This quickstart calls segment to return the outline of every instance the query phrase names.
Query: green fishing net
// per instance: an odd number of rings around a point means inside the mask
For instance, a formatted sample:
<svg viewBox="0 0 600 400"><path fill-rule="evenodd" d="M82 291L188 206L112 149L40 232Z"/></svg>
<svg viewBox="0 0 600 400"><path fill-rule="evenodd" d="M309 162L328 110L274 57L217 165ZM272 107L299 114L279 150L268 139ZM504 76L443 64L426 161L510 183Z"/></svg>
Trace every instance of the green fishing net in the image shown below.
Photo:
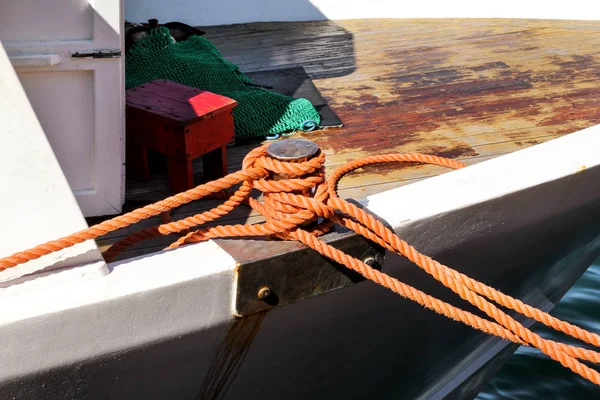
<svg viewBox="0 0 600 400"><path fill-rule="evenodd" d="M202 36L192 36L182 42L175 42L171 37L167 28L161 27L150 31L146 37L133 45L125 57L126 81L127 89L158 79L165 79L232 98L239 103L234 110L235 136L239 138L262 137L294 131L300 127L304 121L312 120L319 124L320 118L319 114L308 100L294 98L274 93L255 85L253 81L241 72L237 66L225 60L213 44Z"/></svg>

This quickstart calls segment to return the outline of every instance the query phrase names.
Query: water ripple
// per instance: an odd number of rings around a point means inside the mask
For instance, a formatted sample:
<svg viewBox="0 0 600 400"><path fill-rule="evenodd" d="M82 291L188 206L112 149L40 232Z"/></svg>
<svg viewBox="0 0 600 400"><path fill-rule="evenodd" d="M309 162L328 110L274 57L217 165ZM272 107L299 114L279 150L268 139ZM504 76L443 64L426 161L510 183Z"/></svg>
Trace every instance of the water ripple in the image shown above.
<svg viewBox="0 0 600 400"><path fill-rule="evenodd" d="M546 356L538 350L521 346L491 381L484 391L477 396L475 400L536 400L540 399L573 400L600 399L600 387L593 384L568 370ZM600 332L600 260L597 260L582 276L564 297L551 314L561 319L566 320L585 329L595 332ZM539 326L534 330L545 338L581 345L581 342L566 337L544 326Z"/></svg>

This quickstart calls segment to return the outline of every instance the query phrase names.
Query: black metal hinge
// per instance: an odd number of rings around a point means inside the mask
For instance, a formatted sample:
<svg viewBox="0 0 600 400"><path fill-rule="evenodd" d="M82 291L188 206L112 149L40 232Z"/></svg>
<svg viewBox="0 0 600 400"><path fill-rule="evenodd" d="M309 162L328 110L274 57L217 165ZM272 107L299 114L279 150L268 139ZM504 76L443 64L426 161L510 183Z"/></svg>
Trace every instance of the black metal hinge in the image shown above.
<svg viewBox="0 0 600 400"><path fill-rule="evenodd" d="M106 50L99 50L80 52L75 52L71 53L71 57L76 58L117 58L121 57L121 51L117 49L108 49Z"/></svg>

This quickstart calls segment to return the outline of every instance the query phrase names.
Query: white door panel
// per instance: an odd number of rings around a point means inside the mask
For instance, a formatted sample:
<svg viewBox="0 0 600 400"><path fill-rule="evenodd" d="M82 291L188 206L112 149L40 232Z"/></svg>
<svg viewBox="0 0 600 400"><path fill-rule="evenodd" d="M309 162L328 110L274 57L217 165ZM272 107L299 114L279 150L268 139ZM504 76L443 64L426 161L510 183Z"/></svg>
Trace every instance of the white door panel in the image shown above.
<svg viewBox="0 0 600 400"><path fill-rule="evenodd" d="M88 160L90 149L94 149L94 124L93 93L90 89L93 83L93 71L66 71L62 72L29 72L19 74L20 81L36 114L48 137L50 143L68 181L74 193L94 189L94 171L93 164ZM55 101L48 103L48 93L55 93ZM59 94L53 90L57 87L62 88Z"/></svg>
<svg viewBox="0 0 600 400"><path fill-rule="evenodd" d="M2 125L0 136L0 180L3 190L0 200L0 216L3 226L0 230L0 258L67 235L88 227L59 164L26 94L2 46L0 44L0 121ZM13 280L38 272L90 263L96 263L95 271L105 274L108 270L94 241L90 240L1 272L0 273L0 288L19 281ZM86 279L85 274L81 274L81 279Z"/></svg>
<svg viewBox="0 0 600 400"><path fill-rule="evenodd" d="M124 197L124 73L122 58L118 54L122 49L122 0L20 0L12 2L3 2L0 6L0 39L14 67L84 215L92 216L120 213ZM92 54L100 49L115 54L113 58L73 57L74 53Z"/></svg>

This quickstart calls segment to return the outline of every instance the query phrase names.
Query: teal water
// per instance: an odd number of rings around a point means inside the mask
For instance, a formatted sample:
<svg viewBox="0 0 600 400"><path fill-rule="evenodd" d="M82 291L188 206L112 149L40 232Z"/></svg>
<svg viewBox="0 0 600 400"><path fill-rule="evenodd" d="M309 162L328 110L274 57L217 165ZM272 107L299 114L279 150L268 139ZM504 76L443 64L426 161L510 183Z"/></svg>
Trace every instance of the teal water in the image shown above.
<svg viewBox="0 0 600 400"><path fill-rule="evenodd" d="M575 400L600 399L600 387L578 376L537 350L521 346L490 382L484 391L477 396L476 400L515 400L562 399ZM590 267L558 304L551 314L558 318L568 321L593 332L600 332L600 258ZM570 340L566 336L544 326L537 325L535 331L543 337L571 344L581 345L580 341ZM587 362L588 367L593 365Z"/></svg>

